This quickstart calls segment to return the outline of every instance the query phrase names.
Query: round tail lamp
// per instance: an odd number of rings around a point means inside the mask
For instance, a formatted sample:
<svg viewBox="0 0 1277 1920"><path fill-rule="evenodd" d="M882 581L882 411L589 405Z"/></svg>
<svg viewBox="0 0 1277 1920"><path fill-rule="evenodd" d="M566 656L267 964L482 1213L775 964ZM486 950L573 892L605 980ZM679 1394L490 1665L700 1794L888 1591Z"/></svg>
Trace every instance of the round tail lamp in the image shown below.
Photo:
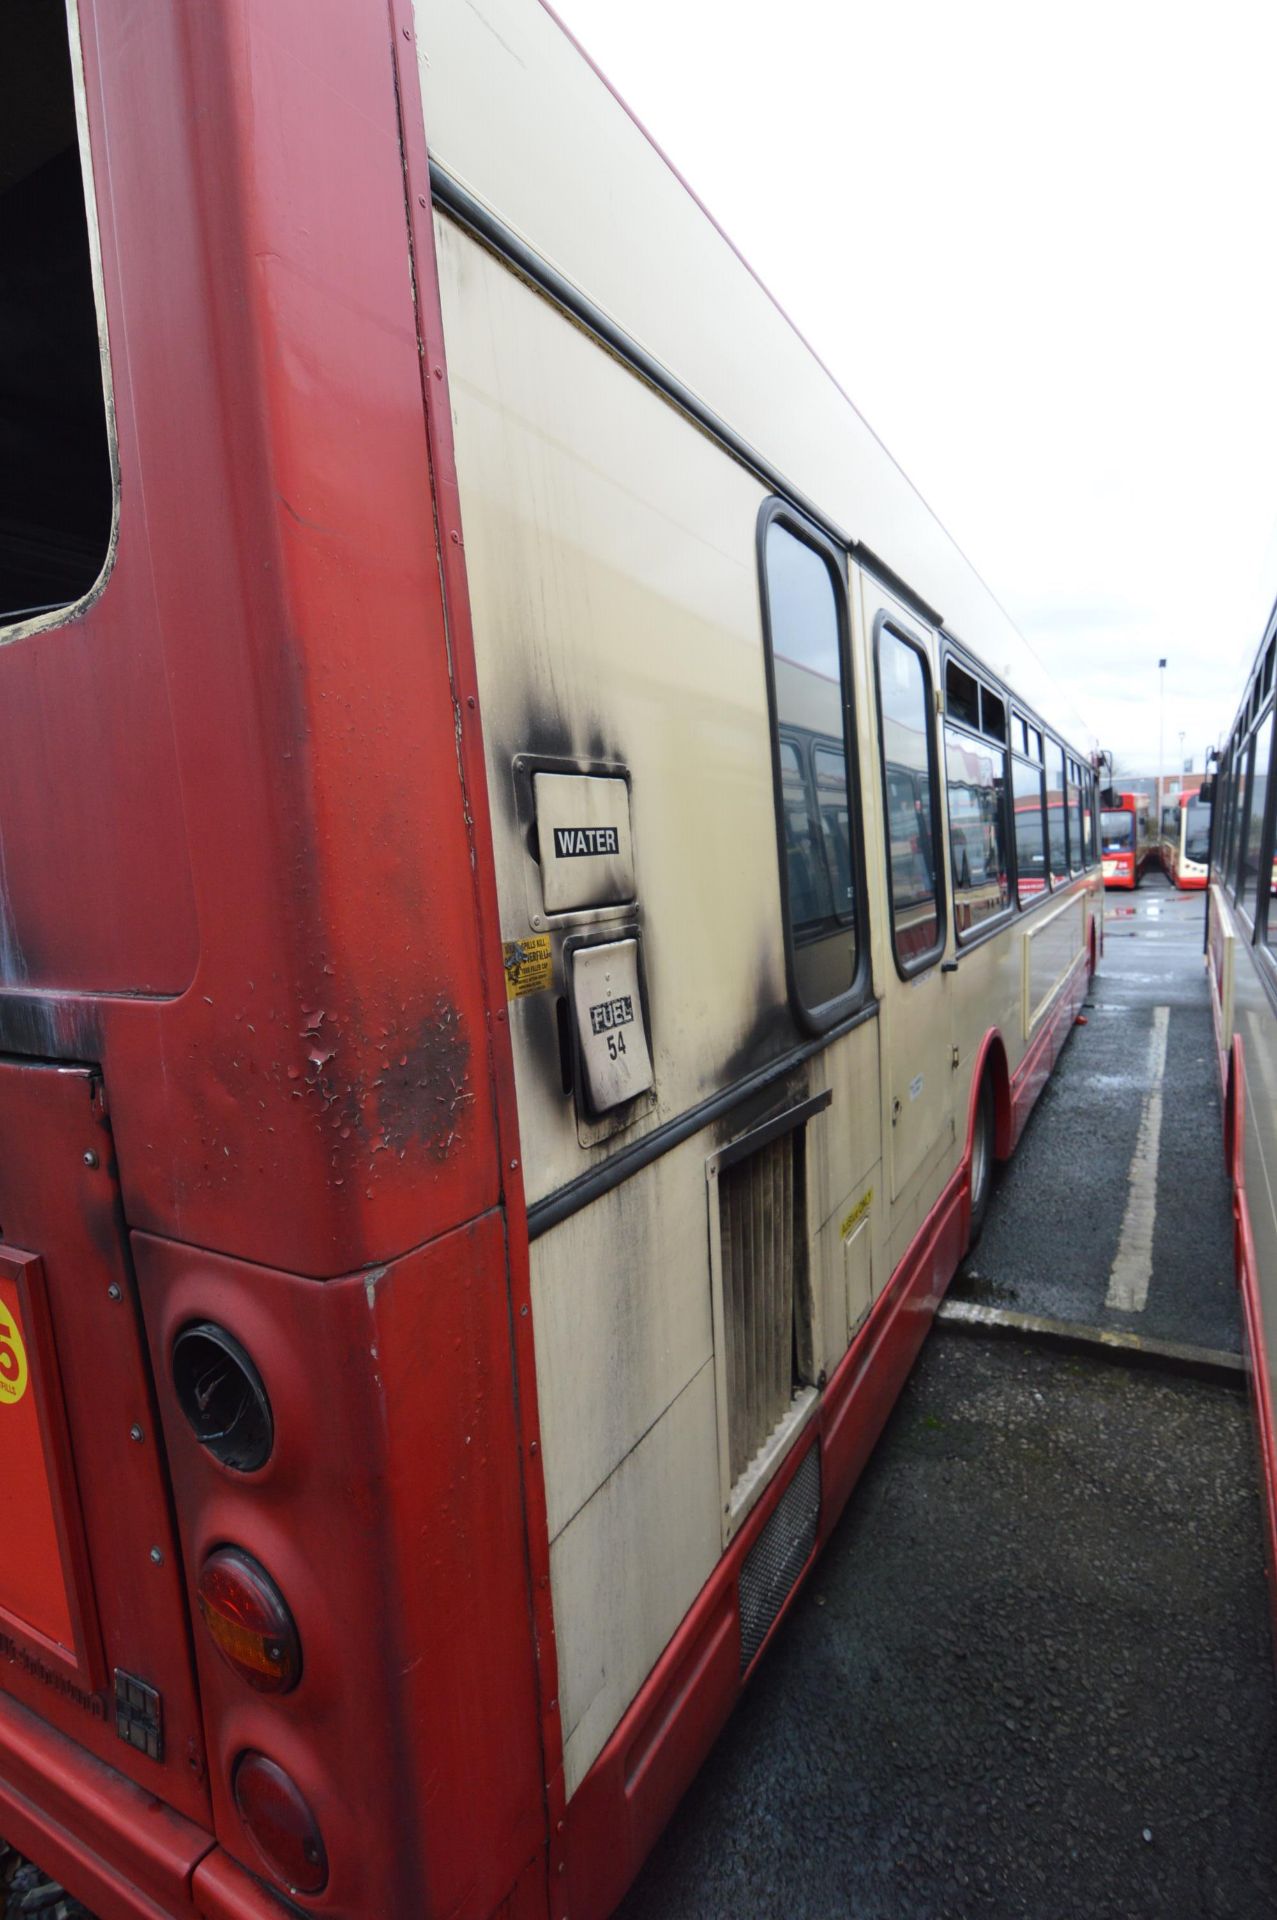
<svg viewBox="0 0 1277 1920"><path fill-rule="evenodd" d="M236 1806L247 1831L270 1872L293 1893L314 1895L322 1891L328 1879L327 1855L318 1823L295 1782L278 1764L256 1750L242 1753L234 1769L233 1790Z"/></svg>
<svg viewBox="0 0 1277 1920"><path fill-rule="evenodd" d="M296 1685L301 1673L301 1647L295 1623L279 1589L256 1560L238 1548L222 1546L203 1562L196 1589L199 1607L210 1636L224 1659L253 1689L266 1693L285 1694Z"/></svg>
<svg viewBox="0 0 1277 1920"><path fill-rule="evenodd" d="M273 1418L269 1399L259 1375L247 1352L229 1332L211 1321L190 1323L178 1333L172 1348L172 1373L177 1400L197 1439L223 1466L247 1474L265 1465L273 1446Z"/></svg>

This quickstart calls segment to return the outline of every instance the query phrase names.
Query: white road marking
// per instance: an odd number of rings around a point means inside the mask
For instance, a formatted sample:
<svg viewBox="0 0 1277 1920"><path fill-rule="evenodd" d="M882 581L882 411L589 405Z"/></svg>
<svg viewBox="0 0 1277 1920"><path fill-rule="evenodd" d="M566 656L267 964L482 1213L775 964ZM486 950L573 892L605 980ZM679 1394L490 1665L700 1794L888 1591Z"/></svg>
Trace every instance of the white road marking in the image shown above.
<svg viewBox="0 0 1277 1920"><path fill-rule="evenodd" d="M1129 1191L1116 1254L1109 1278L1105 1307L1128 1312L1144 1311L1152 1278L1153 1242L1157 1203L1157 1181L1163 1106L1162 1092L1166 1060L1169 1007L1154 1007L1147 1068L1150 1089L1144 1099L1135 1150L1128 1175Z"/></svg>

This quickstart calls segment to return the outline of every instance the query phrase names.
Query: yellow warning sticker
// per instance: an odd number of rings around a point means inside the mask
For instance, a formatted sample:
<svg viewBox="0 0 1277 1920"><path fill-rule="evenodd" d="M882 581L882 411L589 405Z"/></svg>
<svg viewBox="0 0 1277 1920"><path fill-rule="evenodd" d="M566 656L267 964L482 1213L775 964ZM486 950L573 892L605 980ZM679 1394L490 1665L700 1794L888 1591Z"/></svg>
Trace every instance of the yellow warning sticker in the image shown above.
<svg viewBox="0 0 1277 1920"><path fill-rule="evenodd" d="M0 1407L16 1404L25 1394L28 1378L27 1358L23 1341L14 1318L0 1302Z"/></svg>
<svg viewBox="0 0 1277 1920"><path fill-rule="evenodd" d="M839 1226L840 1237L845 1239L870 1208L873 1198L873 1190L871 1186L845 1217Z"/></svg>
<svg viewBox="0 0 1277 1920"><path fill-rule="evenodd" d="M550 935L535 935L522 940L503 943L503 958L508 1001L542 991L551 986L553 975Z"/></svg>

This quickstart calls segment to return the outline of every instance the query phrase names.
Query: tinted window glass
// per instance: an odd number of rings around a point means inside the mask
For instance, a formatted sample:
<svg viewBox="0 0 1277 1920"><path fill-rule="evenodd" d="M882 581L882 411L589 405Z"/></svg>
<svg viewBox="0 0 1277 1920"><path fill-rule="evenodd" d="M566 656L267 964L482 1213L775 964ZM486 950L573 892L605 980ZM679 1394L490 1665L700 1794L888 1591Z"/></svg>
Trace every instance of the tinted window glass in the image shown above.
<svg viewBox="0 0 1277 1920"><path fill-rule="evenodd" d="M1104 810L1101 816L1101 847L1104 852L1130 851L1134 845L1134 815L1128 810Z"/></svg>
<svg viewBox="0 0 1277 1920"><path fill-rule="evenodd" d="M782 737L780 748L781 782L791 925L801 933L825 921L832 914L832 893L820 839L816 830L813 806L801 743Z"/></svg>
<svg viewBox="0 0 1277 1920"><path fill-rule="evenodd" d="M1078 769L1071 763L1068 797L1070 840L1070 862L1073 872L1078 871L1084 862L1086 847L1084 820L1083 789L1077 777Z"/></svg>
<svg viewBox="0 0 1277 1920"><path fill-rule="evenodd" d="M1068 869L1065 800L1065 775L1063 750L1057 745L1048 741L1047 750L1047 802L1051 884L1058 885L1067 877Z"/></svg>
<svg viewBox="0 0 1277 1920"><path fill-rule="evenodd" d="M980 727L980 693L977 680L951 659L946 665L946 710L950 719L975 729Z"/></svg>
<svg viewBox="0 0 1277 1920"><path fill-rule="evenodd" d="M1265 811L1268 788L1269 764L1273 727L1273 717L1271 709L1257 730L1251 780L1249 814L1246 830L1239 899L1253 899L1256 891Z"/></svg>
<svg viewBox="0 0 1277 1920"><path fill-rule="evenodd" d="M781 785L780 815L790 940L796 989L804 1004L815 1009L847 992L854 982L857 956L850 801L855 786L848 776L840 615L841 588L824 556L774 519L765 534L765 582L772 656Z"/></svg>
<svg viewBox="0 0 1277 1920"><path fill-rule="evenodd" d="M1083 818L1085 861L1088 867L1094 863L1095 856L1094 841L1094 818L1096 799L1094 782L1089 782L1087 789L1087 799Z"/></svg>
<svg viewBox="0 0 1277 1920"><path fill-rule="evenodd" d="M1239 747L1239 773L1229 834L1228 876L1236 883L1240 861L1240 855L1245 837L1245 823L1248 817L1248 742Z"/></svg>
<svg viewBox="0 0 1277 1920"><path fill-rule="evenodd" d="M946 768L955 929L960 940L1009 905L1010 898L1006 842L1006 756L1001 750L952 728L946 728Z"/></svg>
<svg viewBox="0 0 1277 1920"><path fill-rule="evenodd" d="M1185 806L1184 839L1184 857L1190 861L1206 865L1209 858L1212 809L1210 803L1193 796Z"/></svg>
<svg viewBox="0 0 1277 1920"><path fill-rule="evenodd" d="M819 743L814 749L813 758L818 814L832 891L833 911L839 918L848 919L852 915L854 898L850 806L847 785L847 766L844 754Z"/></svg>
<svg viewBox="0 0 1277 1920"><path fill-rule="evenodd" d="M932 739L929 723L928 687L922 659L917 650L888 629L882 629L878 651L885 785L888 815L888 843L894 943L898 959L905 963L926 953L938 943L939 925L935 855L932 840Z"/></svg>
<svg viewBox="0 0 1277 1920"><path fill-rule="evenodd" d="M1019 898L1023 904L1039 896L1046 888L1045 817L1042 798L1042 775L1038 767L1016 758L1013 762L1013 797Z"/></svg>
<svg viewBox="0 0 1277 1920"><path fill-rule="evenodd" d="M113 509L112 480L83 177L78 146L71 58L64 7L29 3L4 8L0 76L3 140L0 144L0 558L0 623L13 622L71 603L90 590L107 557Z"/></svg>

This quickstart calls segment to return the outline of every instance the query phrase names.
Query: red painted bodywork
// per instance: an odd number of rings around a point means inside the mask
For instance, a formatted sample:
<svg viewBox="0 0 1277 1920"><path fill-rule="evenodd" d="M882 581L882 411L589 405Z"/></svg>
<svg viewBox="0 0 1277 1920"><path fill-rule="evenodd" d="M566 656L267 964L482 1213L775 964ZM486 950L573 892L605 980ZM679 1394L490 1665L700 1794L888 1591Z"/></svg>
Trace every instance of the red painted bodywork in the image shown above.
<svg viewBox="0 0 1277 1920"><path fill-rule="evenodd" d="M0 1056L91 1063L109 1115L66 1156L32 1133L29 1159L49 1177L20 1189L15 1153L30 1122L1 1110L3 1234L54 1277L72 1267L59 1242L86 1146L99 1145L109 1207L81 1261L82 1301L51 1304L102 1638L102 1667L80 1701L11 1660L2 1681L43 1722L47 1765L28 1812L2 1828L101 1912L186 1912L194 1860L258 1862L229 1801L227 1763L250 1738L291 1766L322 1818L332 1873L317 1912L477 1914L544 1910L551 1701L538 1705L549 1594L532 1600L548 1552L520 1471L536 1400L516 1393L513 1354L531 1380L525 1242L508 1247L506 1218L521 1219L500 967L476 899L474 811L457 753L467 711L447 625L412 282L391 9L307 5L81 4L81 27L119 453L118 547L102 587L73 618L0 648L0 803L4 848ZM239 1483L198 1453L168 1393L171 1314L208 1297L221 1300L280 1394L278 1455L257 1481ZM214 1537L237 1537L284 1585L302 1626L306 1675L270 1716L238 1697L187 1606L193 1559ZM110 1764L116 1809L133 1806L125 1775L195 1826L153 1906L122 1904L132 1842L106 1814L65 1846L54 1806L82 1792L63 1735ZM167 1742L163 1767L121 1742L110 1719L109 1669L118 1664L161 1687ZM150 1516L144 1474L167 1454L181 1550L162 1481ZM202 1871L217 1888L256 1885L228 1862ZM130 1244L152 1350L139 1343ZM104 1366L104 1340L133 1340Z"/></svg>
<svg viewBox="0 0 1277 1920"><path fill-rule="evenodd" d="M38 1860L45 1871L79 1894L101 1920L184 1920L195 1912L189 1892L194 1866L212 1845L207 1831L87 1752L83 1746L50 1727L48 1723L0 1691L0 1832L14 1847ZM272 1900L260 1911L279 1920L280 1906Z"/></svg>
<svg viewBox="0 0 1277 1920"><path fill-rule="evenodd" d="M45 1660L92 1685L84 1623L86 1597L75 1577L84 1566L82 1527L41 1261L34 1256L0 1249L0 1350L10 1369L0 1379L0 1409L4 1410L5 1472L0 1478L0 1539L5 1543L0 1563L0 1626L38 1646Z"/></svg>
<svg viewBox="0 0 1277 1920"><path fill-rule="evenodd" d="M98 1077L88 1069L9 1060L0 1063L0 1208L10 1260L37 1256L38 1289L32 1278L33 1377L23 1408L0 1408L7 1421L38 1396L59 1558L46 1572L49 1583L65 1582L74 1628L72 1645L60 1649L9 1611L0 1627L0 1679L6 1692L106 1763L122 1767L190 1819L207 1819L203 1732L195 1691L178 1553L125 1237L121 1229L111 1134ZM131 1753L116 1736L110 1670L118 1667L160 1690L164 1703L164 1761Z"/></svg>
<svg viewBox="0 0 1277 1920"><path fill-rule="evenodd" d="M1230 1120L1225 1135L1233 1195L1235 1269L1240 1291L1246 1335L1247 1363L1263 1509L1270 1609L1272 1613L1274 1646L1277 1650L1277 1444L1256 1255L1247 1196L1245 1161L1246 1072L1243 1044L1238 1036L1232 1042L1229 1087Z"/></svg>
<svg viewBox="0 0 1277 1920"><path fill-rule="evenodd" d="M325 9L321 33L303 0L212 0L198 7L82 0L81 25L121 476L116 550L104 583L75 616L0 648L0 1221L17 1269L31 1274L44 1452L74 1645L52 1661L15 1627L0 1672L0 1830L107 1920L265 1920L281 1911L229 1792L234 1757L251 1745L287 1766L319 1818L331 1870L327 1889L301 1906L336 1920L415 1915L532 1920L603 1913L634 1871L739 1690L736 1571L801 1456L787 1461L568 1810L565 1806L521 1161L412 15L408 0ZM827 1390L812 1436L823 1447L823 1541L879 1432L967 1236L965 1158ZM207 1315L227 1325L252 1353L275 1410L275 1450L259 1473L234 1475L197 1444L174 1398L168 1355L180 1326ZM285 1699L253 1695L215 1654L190 1605L202 1556L226 1541L253 1553L283 1589L302 1636L303 1679ZM165 1712L161 1761L123 1744L110 1711L113 1667L159 1689ZM1036 1070L999 1100L999 1150L1037 1092Z"/></svg>
<svg viewBox="0 0 1277 1920"><path fill-rule="evenodd" d="M192 1584L208 1552L228 1540L245 1548L271 1572L293 1613L303 1649L302 1681L283 1701L249 1690L200 1631L194 1635L201 1696L212 1737L208 1764L216 1834L234 1857L257 1864L228 1788L235 1755L249 1747L266 1752L296 1779L321 1824L331 1867L322 1910L336 1917L412 1911L485 1917L496 1909L544 1839L544 1799L534 1770L538 1747L534 1675L527 1654L527 1591L516 1433L501 1215L492 1213L395 1262L322 1285L136 1235L134 1255L166 1436L184 1564ZM228 1472L195 1440L174 1400L167 1354L181 1326L207 1318L232 1328L256 1359L275 1414L275 1442L268 1465L250 1476Z"/></svg>

